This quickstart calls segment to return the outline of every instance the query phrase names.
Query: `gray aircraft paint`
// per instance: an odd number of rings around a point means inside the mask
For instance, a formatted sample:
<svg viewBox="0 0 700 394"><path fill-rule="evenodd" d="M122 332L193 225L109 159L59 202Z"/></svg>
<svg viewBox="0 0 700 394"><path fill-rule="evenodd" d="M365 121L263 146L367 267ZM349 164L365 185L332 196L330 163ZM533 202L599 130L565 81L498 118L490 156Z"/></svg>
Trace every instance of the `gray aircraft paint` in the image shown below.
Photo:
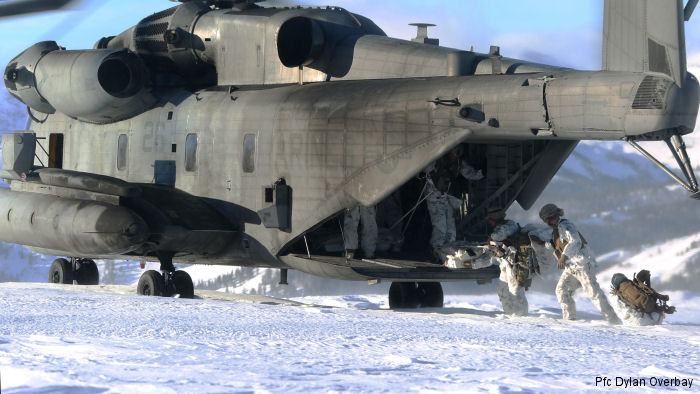
<svg viewBox="0 0 700 394"><path fill-rule="evenodd" d="M153 183L174 165L174 188L212 201L232 225L231 229L201 229L220 241L202 252L192 245L194 235L173 235L165 241L182 262L297 268L318 275L351 279L371 278L340 262L312 260L288 254L285 248L324 221L354 204L373 205L417 174L426 165L459 144L521 144L544 140L548 145L530 166L515 194L500 203L506 207L516 199L528 209L579 140L661 139L673 133L684 134L693 131L698 108L698 81L685 70L684 60L671 60L668 76L655 69L643 69L607 54L607 71L577 71L501 57L497 50L483 54L388 38L369 20L340 9L286 9L208 10L194 1L148 18L102 45L101 52L123 47L142 57L149 56L177 68L179 73L210 87L187 89L172 87L143 87L138 97L159 97L157 104L144 99L141 113L132 116L133 106L119 107L118 101L102 103L109 118L94 118L92 113L68 110L41 115L42 103L36 105L30 129L47 142L53 132L64 134L63 169L118 178L136 185ZM267 228L256 213L268 207L264 192L281 178L291 189L291 226L285 229ZM58 110L72 93L59 85L19 78L13 93L30 104L42 98ZM283 57L276 46L290 20L307 29L308 51ZM606 52L618 51L626 30L609 30L610 18L606 12ZM7 69L26 63L28 71L57 55L70 56L69 50L16 60ZM99 257L70 249L34 245L37 250L72 256ZM127 135L126 164L118 169L119 135ZM186 140L197 141L196 160L186 163ZM77 71L67 67L52 69L49 77L61 79ZM623 1L623 14L638 12L635 3ZM35 165L45 165L49 157L38 149ZM166 42L162 34L167 31L178 36ZM127 258L155 259L137 252ZM673 46L672 36L658 42ZM322 37L318 35L320 25L326 30ZM161 48L159 52L148 52L151 47ZM91 72L89 64L79 71ZM290 68L282 63L299 62Z"/></svg>

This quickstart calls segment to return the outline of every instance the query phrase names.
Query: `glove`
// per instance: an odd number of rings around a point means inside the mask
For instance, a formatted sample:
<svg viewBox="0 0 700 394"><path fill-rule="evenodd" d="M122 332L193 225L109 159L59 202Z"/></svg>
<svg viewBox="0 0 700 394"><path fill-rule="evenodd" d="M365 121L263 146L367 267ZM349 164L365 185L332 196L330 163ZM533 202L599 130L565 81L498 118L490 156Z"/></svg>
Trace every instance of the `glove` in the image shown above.
<svg viewBox="0 0 700 394"><path fill-rule="evenodd" d="M568 256L564 255L566 254L561 254L557 262L557 268L560 269L564 269L566 266L566 261L568 260Z"/></svg>
<svg viewBox="0 0 700 394"><path fill-rule="evenodd" d="M531 241L538 245L543 246L545 245L545 241L538 237L534 235L531 235L530 237Z"/></svg>
<svg viewBox="0 0 700 394"><path fill-rule="evenodd" d="M494 256L499 257L499 258L504 256L505 255L504 251L500 248L496 246L491 247L489 249L493 252Z"/></svg>

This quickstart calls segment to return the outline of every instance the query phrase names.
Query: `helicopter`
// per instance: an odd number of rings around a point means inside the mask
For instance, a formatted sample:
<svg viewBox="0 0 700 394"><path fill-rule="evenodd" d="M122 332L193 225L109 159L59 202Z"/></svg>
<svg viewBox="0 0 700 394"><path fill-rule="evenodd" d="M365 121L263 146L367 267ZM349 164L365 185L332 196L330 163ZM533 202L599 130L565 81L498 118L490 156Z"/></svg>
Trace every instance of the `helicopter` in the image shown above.
<svg viewBox="0 0 700 394"><path fill-rule="evenodd" d="M91 50L66 50L53 41L35 43L8 63L3 76L8 92L27 106L28 128L2 137L3 161L0 175L11 187L0 191L0 241L21 244L38 253L57 256L49 271L50 283L96 284L100 278L94 258L160 261L160 270L145 270L136 289L142 295L193 297L194 286L187 272L175 268L173 262L279 268L281 283L285 283L288 268L327 278L375 282L390 281L390 307L443 306L442 281L471 280L486 282L498 276L498 268L449 269L425 256L431 228L423 221L411 220L422 207L421 172L433 162L455 151L484 175L480 181L456 181L450 192L461 201L456 227L460 240L482 242L489 236L485 216L490 209L506 209L515 202L528 210L580 140L627 141L698 199L700 192L682 137L694 129L700 100L698 80L686 70L684 22L689 20L698 1L662 0L605 0L602 71L583 71L503 57L495 45L486 53L443 47L427 35L427 24L417 24L418 36L410 41L389 37L370 19L339 7L262 7L252 0L191 0L146 17L121 34L99 38ZM381 257L360 259L343 256L342 216L348 208L377 205L396 194L404 208L403 242L397 251L384 241ZM637 144L641 141L665 141L683 173L681 178Z"/></svg>

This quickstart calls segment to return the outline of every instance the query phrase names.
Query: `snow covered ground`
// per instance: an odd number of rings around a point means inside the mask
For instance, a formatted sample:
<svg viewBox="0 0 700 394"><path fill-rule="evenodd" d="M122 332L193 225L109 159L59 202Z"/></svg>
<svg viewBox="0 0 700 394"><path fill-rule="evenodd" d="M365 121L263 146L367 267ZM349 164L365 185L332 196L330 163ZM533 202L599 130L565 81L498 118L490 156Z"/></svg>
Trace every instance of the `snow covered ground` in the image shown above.
<svg viewBox="0 0 700 394"><path fill-rule="evenodd" d="M578 299L580 321L561 322L559 307L552 295L529 294L531 315L520 319L503 316L496 295L446 296L446 308L417 311L387 311L386 295L300 298L297 303L258 296L234 296L211 292L198 292L203 298L193 300L134 296L132 286L91 287L96 291L81 291L84 287L25 283L4 283L0 285L0 387L3 393L36 392L321 392L412 391L553 392L608 391L616 388L616 377L646 379L642 391L657 390L657 378L693 379L692 392L700 386L700 294L671 294L671 302L680 310L661 326L641 328L607 325L587 299ZM612 386L596 385L596 378L610 377Z"/></svg>

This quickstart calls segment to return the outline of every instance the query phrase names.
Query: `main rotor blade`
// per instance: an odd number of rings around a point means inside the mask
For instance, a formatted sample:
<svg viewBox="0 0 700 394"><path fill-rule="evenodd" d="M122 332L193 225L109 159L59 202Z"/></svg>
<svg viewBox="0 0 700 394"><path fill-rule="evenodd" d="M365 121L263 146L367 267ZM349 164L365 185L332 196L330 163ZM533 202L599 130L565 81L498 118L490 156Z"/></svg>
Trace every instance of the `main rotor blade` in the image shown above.
<svg viewBox="0 0 700 394"><path fill-rule="evenodd" d="M56 10L60 9L75 1L76 0L11 0L0 2L0 17L5 17L25 14L42 12Z"/></svg>
<svg viewBox="0 0 700 394"><path fill-rule="evenodd" d="M694 10L698 3L698 0L689 0L684 9L684 19L687 23L690 19Z"/></svg>

